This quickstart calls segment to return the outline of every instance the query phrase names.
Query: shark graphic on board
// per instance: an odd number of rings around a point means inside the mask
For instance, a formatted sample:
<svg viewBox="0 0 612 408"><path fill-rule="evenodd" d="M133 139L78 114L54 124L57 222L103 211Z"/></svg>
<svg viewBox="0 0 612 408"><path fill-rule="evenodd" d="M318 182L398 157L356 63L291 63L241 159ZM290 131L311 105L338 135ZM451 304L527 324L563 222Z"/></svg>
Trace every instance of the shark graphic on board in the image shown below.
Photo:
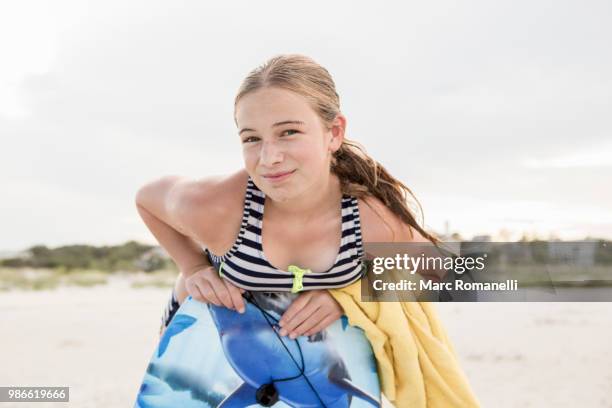
<svg viewBox="0 0 612 408"><path fill-rule="evenodd" d="M169 390L183 392L188 392L183 398L193 402L197 401L205 403L206 406L217 407L226 396L214 390L212 384L205 382L199 372L181 367L165 367L161 364L152 362L147 367L145 379L138 393L136 404L134 408L153 408L168 407L169 403L167 402L161 405L155 398L167 395ZM172 406L177 406L174 401Z"/></svg>
<svg viewBox="0 0 612 408"><path fill-rule="evenodd" d="M257 404L257 390L263 385L273 383L278 392L278 399L295 408L317 407L342 408L350 407L353 397L360 398L375 407L380 407L380 401L354 384L343 361L324 331L308 337L303 336L293 340L279 336L275 333L279 328L276 324L270 325L259 308L264 310L268 318L276 322L291 302L293 294L257 292L250 293L244 314L210 304L205 305L217 330L226 359L243 382L227 395L216 392L199 374L180 367L164 367L155 362L150 363L135 406L142 408L158 408L162 398L169 391L188 391L192 401L200 401L211 407L224 408L242 408ZM185 313L176 313L162 337L156 354L157 358L163 356L175 336L185 332L199 320ZM342 330L346 330L349 321L343 315ZM286 381L272 381L284 378L292 378ZM198 302L189 297L185 302ZM301 374L302 369L308 380Z"/></svg>
<svg viewBox="0 0 612 408"><path fill-rule="evenodd" d="M256 394L259 388L273 382L278 394L278 399L293 407L322 407L321 401L327 408L342 408L349 407L353 397L360 398L375 407L380 407L380 403L376 398L352 383L347 369L342 359L330 341L301 336L293 340L276 334L279 328L276 324L270 325L259 308L249 301L243 314L229 309L211 304L207 305L219 334L222 347L228 362L244 382L222 401L217 408L242 408L257 403ZM286 309L282 298L270 299L262 299L263 294L247 292L258 305L263 304L270 307L270 303L277 303L274 308L264 309L276 322L280 316L278 312Z"/></svg>

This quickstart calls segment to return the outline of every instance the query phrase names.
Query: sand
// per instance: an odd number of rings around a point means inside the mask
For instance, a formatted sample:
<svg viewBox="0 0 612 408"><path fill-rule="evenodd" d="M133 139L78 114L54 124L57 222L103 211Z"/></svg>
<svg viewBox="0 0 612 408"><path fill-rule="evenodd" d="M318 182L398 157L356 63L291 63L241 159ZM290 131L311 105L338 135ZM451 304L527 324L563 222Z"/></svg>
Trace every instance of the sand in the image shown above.
<svg viewBox="0 0 612 408"><path fill-rule="evenodd" d="M36 407L132 407L146 366L156 345L161 313L168 299L170 289L150 288L133 289L125 278L116 278L107 285L90 288L64 288L36 292L16 291L0 293L0 324L2 328L0 355L0 386L70 386L70 403L36 403ZM483 407L612 407L612 355L609 344L612 337L612 303L457 303L437 305L467 375ZM0 403L1 407L23 407L32 405L21 403Z"/></svg>

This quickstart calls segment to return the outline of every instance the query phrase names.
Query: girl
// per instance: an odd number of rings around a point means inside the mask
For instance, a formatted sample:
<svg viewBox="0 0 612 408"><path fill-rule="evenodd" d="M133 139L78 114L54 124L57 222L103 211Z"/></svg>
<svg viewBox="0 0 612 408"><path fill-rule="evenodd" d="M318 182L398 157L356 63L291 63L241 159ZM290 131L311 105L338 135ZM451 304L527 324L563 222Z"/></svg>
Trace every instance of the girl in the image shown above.
<svg viewBox="0 0 612 408"><path fill-rule="evenodd" d="M176 176L167 176L143 186L136 197L138 211L151 232L174 260L181 271L163 317L162 332L188 294L195 300L245 314L248 296L255 294L265 303L262 294L293 294L289 303L268 298L267 305L276 304L279 317L278 334L286 339L320 335L343 316L343 310L326 289L348 286L363 276L363 242L437 242L436 238L424 230L417 222L406 201L413 194L404 184L393 177L354 142L345 137L347 121L341 110L334 83L327 70L308 57L297 55L280 55L271 59L246 77L235 98L234 118L244 158L244 168L232 174L192 180Z"/></svg>

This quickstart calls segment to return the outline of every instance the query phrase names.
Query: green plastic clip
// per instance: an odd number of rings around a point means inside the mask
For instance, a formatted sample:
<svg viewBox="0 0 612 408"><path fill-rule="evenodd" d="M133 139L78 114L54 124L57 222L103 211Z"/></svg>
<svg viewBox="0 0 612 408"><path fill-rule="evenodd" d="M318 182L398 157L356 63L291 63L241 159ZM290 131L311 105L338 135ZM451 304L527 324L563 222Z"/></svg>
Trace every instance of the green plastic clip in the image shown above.
<svg viewBox="0 0 612 408"><path fill-rule="evenodd" d="M223 277L224 276L222 271L224 263L225 262L221 262L219 269L219 273L218 271L220 277Z"/></svg>
<svg viewBox="0 0 612 408"><path fill-rule="evenodd" d="M301 269L300 267L293 265L289 265L288 270L294 275L293 282L293 286L291 290L292 293L296 293L303 290L303 277L305 273L309 273L312 271L309 269Z"/></svg>

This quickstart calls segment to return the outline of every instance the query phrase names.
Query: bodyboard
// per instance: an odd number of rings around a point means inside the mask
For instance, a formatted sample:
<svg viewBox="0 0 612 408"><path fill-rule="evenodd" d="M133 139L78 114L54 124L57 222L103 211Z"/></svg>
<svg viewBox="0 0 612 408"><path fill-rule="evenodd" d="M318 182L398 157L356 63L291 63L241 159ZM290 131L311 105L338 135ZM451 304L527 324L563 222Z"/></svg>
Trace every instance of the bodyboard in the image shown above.
<svg viewBox="0 0 612 408"><path fill-rule="evenodd" d="M311 407L341 408L380 407L380 388L375 358L370 344L361 328L349 325L346 316L336 321L325 330L312 336L301 336L294 340L278 334L278 321L297 294L286 292L245 292L245 313L241 314L226 308L200 302L188 296L172 318L152 355L136 398L134 408L239 408L265 406L306 408Z"/></svg>

